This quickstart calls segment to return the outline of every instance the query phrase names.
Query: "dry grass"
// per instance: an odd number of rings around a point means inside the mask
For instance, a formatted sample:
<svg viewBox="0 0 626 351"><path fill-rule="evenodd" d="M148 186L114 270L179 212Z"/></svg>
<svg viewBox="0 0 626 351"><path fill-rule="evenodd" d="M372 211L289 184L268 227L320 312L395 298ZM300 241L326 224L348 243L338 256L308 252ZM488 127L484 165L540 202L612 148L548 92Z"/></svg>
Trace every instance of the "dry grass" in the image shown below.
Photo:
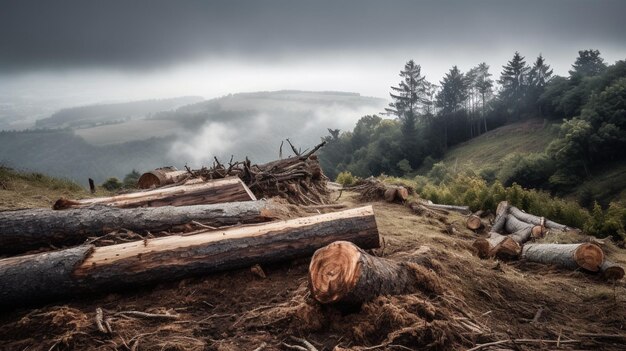
<svg viewBox="0 0 626 351"><path fill-rule="evenodd" d="M440 220L416 215L403 205L374 202L373 206L385 246L373 252L388 258L418 263L435 272L443 289L443 294L430 295L421 291L399 296L382 296L362 306L360 310L347 311L315 303L308 294L307 281L308 259L262 266L267 278L263 279L246 269L169 283L133 291L69 299L65 302L41 307L37 310L23 309L3 313L0 319L0 349L5 350L215 350L253 350L265 343L263 350L284 350L283 344L292 336L304 337L320 350L458 350L493 341L516 339L579 341L575 343L550 344L537 342L498 345L490 349L540 350L557 349L624 350L624 339L584 335L590 334L626 335L626 287L624 281L612 285L585 273L564 271L544 266L494 260L482 260L473 255L471 243L477 235L464 228L465 218L453 213ZM133 309L153 313L177 313L178 320L149 319L133 316L123 317L115 313ZM113 330L110 334L99 331L95 321L97 307L101 307ZM356 194L344 192L340 200L350 207L363 205L356 201ZM624 251L606 243L612 258L624 262ZM560 234L547 240L568 240L568 235ZM452 236L446 229L449 225L457 228ZM543 310L536 322L531 322L539 310Z"/></svg>

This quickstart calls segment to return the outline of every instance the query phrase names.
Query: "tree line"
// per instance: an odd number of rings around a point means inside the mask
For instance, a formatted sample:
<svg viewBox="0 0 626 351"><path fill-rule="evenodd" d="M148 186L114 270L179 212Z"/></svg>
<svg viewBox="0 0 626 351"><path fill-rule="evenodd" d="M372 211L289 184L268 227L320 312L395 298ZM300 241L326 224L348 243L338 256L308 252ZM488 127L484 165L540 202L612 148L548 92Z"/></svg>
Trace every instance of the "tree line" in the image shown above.
<svg viewBox="0 0 626 351"><path fill-rule="evenodd" d="M420 65L409 59L400 73L400 83L391 88L389 105L381 115L362 116L352 131L329 130L329 135L323 138L328 144L321 152L320 157L325 171L332 179L345 170L359 177L384 174L398 176L414 174L417 169L429 169L450 147L475 137L504 124L535 118L542 118L558 123L562 121L560 135L542 154L528 156L531 160L522 160L526 168L515 172L510 180L524 185L554 190L564 190L589 176L591 168L598 164L625 158L623 150L626 145L626 61L618 61L612 65L607 65L598 50L581 50L566 77L556 76L544 57L540 54L531 64L518 52L503 66L498 79L494 79L487 64L483 62L464 73L454 65L437 84L428 81L422 73Z"/></svg>

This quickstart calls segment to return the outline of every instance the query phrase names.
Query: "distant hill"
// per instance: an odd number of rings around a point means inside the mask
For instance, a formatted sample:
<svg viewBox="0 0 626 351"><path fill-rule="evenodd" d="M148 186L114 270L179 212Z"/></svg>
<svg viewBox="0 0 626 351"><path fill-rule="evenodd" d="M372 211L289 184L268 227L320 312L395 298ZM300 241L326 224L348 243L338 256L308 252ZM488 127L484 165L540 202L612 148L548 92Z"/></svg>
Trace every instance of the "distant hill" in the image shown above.
<svg viewBox="0 0 626 351"><path fill-rule="evenodd" d="M235 94L167 109L155 112L156 106L169 107L181 102L175 99L163 104L154 100L132 103L89 106L63 110L38 122L38 126L61 129L12 132L0 132L0 164L22 170L38 171L55 176L69 178L85 184L89 176L100 182L111 176L122 177L133 169L141 171L165 165L173 165L181 168L186 164L195 167L211 164L214 156L226 161L233 155L237 160L247 156L256 163L277 159L281 140L288 138L298 147L307 148L319 143L321 137L327 135L327 128L350 129L362 115L381 112L386 104L384 99L364 97L354 93L327 92L278 91ZM283 146L283 155L287 156L291 150ZM132 116L127 119L118 119L122 116Z"/></svg>
<svg viewBox="0 0 626 351"><path fill-rule="evenodd" d="M179 107L201 101L202 97L189 96L166 99L158 99L137 101L122 103L100 104L90 105L63 109L51 115L50 117L37 120L35 124L35 128L47 128L51 129L70 128L84 128L113 123L121 123L135 119L145 118L152 114L163 111L175 109Z"/></svg>

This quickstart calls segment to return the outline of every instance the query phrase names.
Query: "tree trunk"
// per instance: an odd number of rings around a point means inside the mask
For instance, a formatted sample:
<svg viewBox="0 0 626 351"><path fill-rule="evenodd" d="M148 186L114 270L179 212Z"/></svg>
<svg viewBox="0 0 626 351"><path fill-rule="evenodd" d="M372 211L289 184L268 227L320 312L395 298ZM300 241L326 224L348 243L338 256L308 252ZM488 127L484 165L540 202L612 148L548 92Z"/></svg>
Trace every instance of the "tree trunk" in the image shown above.
<svg viewBox="0 0 626 351"><path fill-rule="evenodd" d="M511 233L510 237L517 242L521 244L525 243L532 238L539 238L543 237L545 230L544 226L530 224L521 221L512 215L510 213L506 218L505 226L505 230L509 233Z"/></svg>
<svg viewBox="0 0 626 351"><path fill-rule="evenodd" d="M269 201L245 201L219 204L176 207L168 206L153 208L131 208L127 209L98 205L82 209L72 209L64 211L57 211L46 209L36 209L0 212L0 253L18 253L43 246L65 244L75 244L84 242L89 236L100 236L116 230L126 229L141 233L147 231L156 232L187 224L196 221L203 224L216 227L241 223L255 223L269 220L288 210L282 205Z"/></svg>
<svg viewBox="0 0 626 351"><path fill-rule="evenodd" d="M167 188L137 192L109 197L105 197L77 200L60 199L54 204L53 209L58 210L70 208L78 208L87 207L96 204L100 204L123 208L141 207L182 206L256 200L256 198L244 183L238 177L231 177L222 179L208 181L196 184L175 186Z"/></svg>
<svg viewBox="0 0 626 351"><path fill-rule="evenodd" d="M488 238L479 238L474 241L473 246L477 251L479 257L483 258L498 257L507 259L511 258L515 258L519 256L521 252L521 247L516 241L509 237L495 232L490 232Z"/></svg>
<svg viewBox="0 0 626 351"><path fill-rule="evenodd" d="M553 229L565 231L569 230L574 229L547 219L524 212L514 206L510 206L509 213L518 219L524 222L536 225L542 225L549 229Z"/></svg>
<svg viewBox="0 0 626 351"><path fill-rule="evenodd" d="M188 171L184 170L178 170L174 167L164 167L162 168L158 168L152 171L142 174L138 180L137 184L138 188L143 189L147 189L155 187L157 188L165 185L172 184L176 183L185 179L191 177L191 175Z"/></svg>
<svg viewBox="0 0 626 351"><path fill-rule="evenodd" d="M386 186L386 189L384 193L384 197L385 201L390 203L397 202L403 202L407 200L409 195L409 194L407 189L401 186L396 186L390 185L392 186Z"/></svg>
<svg viewBox="0 0 626 351"><path fill-rule="evenodd" d="M434 274L414 263L393 261L388 259L371 256L354 244L344 241L337 241L316 251L311 260L309 271L309 286L312 296L322 304L334 303L353 304L361 304L381 295L405 294L419 290L435 294L441 293L441 288Z"/></svg>
<svg viewBox="0 0 626 351"><path fill-rule="evenodd" d="M296 219L204 232L192 235L177 235L102 247L83 246L46 253L21 256L0 260L0 304L7 306L31 302L37 303L56 298L61 298L87 292L97 292L164 281L171 281L185 277L250 266L260 263L269 263L309 256L317 249L338 240L350 241L363 248L375 248L379 246L379 237L372 206Z"/></svg>
<svg viewBox="0 0 626 351"><path fill-rule="evenodd" d="M624 268L622 266L618 265L613 262L608 260L604 260L604 261L600 267L600 270L604 279L617 281L623 278L625 274Z"/></svg>
<svg viewBox="0 0 626 351"><path fill-rule="evenodd" d="M524 245L522 253L522 258L528 261L552 265L574 270L579 268L583 268L589 271L594 272L599 271L604 259L604 253L600 247L591 243L583 243L581 244L528 244Z"/></svg>
<svg viewBox="0 0 626 351"><path fill-rule="evenodd" d="M498 205L496 210L496 214L491 230L493 232L503 232L509 209L509 205L507 201L501 201Z"/></svg>
<svg viewBox="0 0 626 351"><path fill-rule="evenodd" d="M423 201L419 203L428 208L433 209L452 211L455 211L465 215L469 213L470 213L469 207L467 206L446 205L440 204L435 204L430 201L426 202Z"/></svg>

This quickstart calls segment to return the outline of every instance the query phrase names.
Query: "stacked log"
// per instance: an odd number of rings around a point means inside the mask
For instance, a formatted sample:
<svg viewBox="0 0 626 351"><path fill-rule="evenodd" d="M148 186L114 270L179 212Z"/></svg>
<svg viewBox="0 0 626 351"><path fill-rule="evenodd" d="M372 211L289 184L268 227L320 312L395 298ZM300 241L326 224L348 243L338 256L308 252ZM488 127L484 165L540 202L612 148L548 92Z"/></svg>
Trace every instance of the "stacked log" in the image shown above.
<svg viewBox="0 0 626 351"><path fill-rule="evenodd" d="M122 208L98 205L80 209L71 209L64 211L56 211L48 209L35 209L0 212L0 253L18 253L44 246L75 244L84 242L88 237L101 236L114 231L125 229L139 233L172 230L178 227L195 222L206 226L217 227L246 223L255 223L271 220L288 211L285 206L273 201L246 201L219 204L186 206L182 207L167 206L159 207Z"/></svg>
<svg viewBox="0 0 626 351"><path fill-rule="evenodd" d="M88 292L101 292L124 287L142 285L224 270L251 266L255 264L282 261L310 255L316 250L335 241L349 241L365 249L379 247L379 236L372 208L368 206L338 212L277 222L201 232L193 235L177 235L102 247L87 245L45 253L13 257L0 260L0 304L5 306L60 298Z"/></svg>
<svg viewBox="0 0 626 351"><path fill-rule="evenodd" d="M73 208L82 208L97 205L103 205L124 208L142 207L146 206L150 207L171 206L184 206L242 201L252 201L257 200L255 196L250 190L239 178L233 177L192 184L188 184L170 187L137 192L108 197L104 197L76 200L61 199L55 202L53 209L58 210Z"/></svg>
<svg viewBox="0 0 626 351"><path fill-rule="evenodd" d="M178 183L187 179L191 177L191 175L188 171L184 170L179 170L175 167L169 166L165 167L155 169L155 170L144 173L139 177L137 184L138 188L143 189L156 188L161 187L167 185Z"/></svg>
<svg viewBox="0 0 626 351"><path fill-rule="evenodd" d="M359 200L365 202L383 200L390 203L403 203L409 198L409 190L403 186L386 184L380 180L372 177L359 181L354 185L343 189L354 191L359 193Z"/></svg>
<svg viewBox="0 0 626 351"><path fill-rule="evenodd" d="M624 278L624 268L606 259L603 250L597 245L592 243L570 244L554 244L528 243L530 241L544 237L548 229L557 230L572 230L574 229L542 217L527 214L503 200L498 206L495 220L488 237L475 239L473 245L479 257L483 258L496 257L506 259L515 259L520 258L526 261L552 265L567 269L581 269L591 272L600 272L603 278L609 280L618 280ZM468 228L471 222L468 218Z"/></svg>
<svg viewBox="0 0 626 351"><path fill-rule="evenodd" d="M326 144L323 142L308 152L301 152L291 145L295 156L262 164L251 164L250 160L236 162L230 161L228 166L221 163L216 158L212 167L195 170L187 169L192 176L206 180L217 179L228 177L238 177L247 185L256 196L268 198L276 196L282 197L292 204L307 205L322 205L331 203L329 190L326 186L328 179L323 173L317 157L314 153Z"/></svg>

